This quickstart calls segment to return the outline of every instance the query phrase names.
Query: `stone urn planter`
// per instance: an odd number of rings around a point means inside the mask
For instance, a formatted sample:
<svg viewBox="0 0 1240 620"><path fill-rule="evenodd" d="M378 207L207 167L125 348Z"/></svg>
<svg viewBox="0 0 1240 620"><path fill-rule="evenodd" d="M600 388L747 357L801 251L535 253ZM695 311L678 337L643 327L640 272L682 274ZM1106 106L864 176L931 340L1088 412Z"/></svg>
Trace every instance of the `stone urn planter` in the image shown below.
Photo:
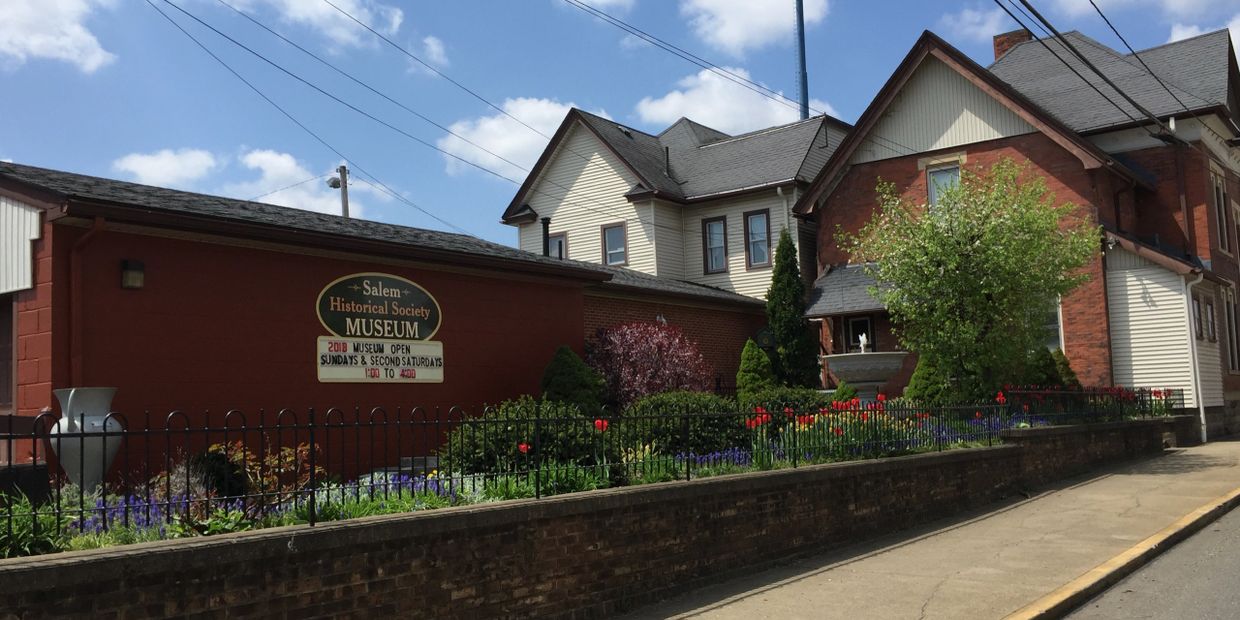
<svg viewBox="0 0 1240 620"><path fill-rule="evenodd" d="M877 396L878 388L887 382L900 371L909 352L901 351L892 352L869 352L836 354L824 356L824 360L833 374L855 388L859 397L863 400L874 400Z"/></svg>
<svg viewBox="0 0 1240 620"><path fill-rule="evenodd" d="M111 410L111 403L117 388L85 387L53 390L61 406L61 417L49 434L51 447L67 477L88 494L101 484L117 453L122 441L120 434L124 429L119 420L107 417Z"/></svg>

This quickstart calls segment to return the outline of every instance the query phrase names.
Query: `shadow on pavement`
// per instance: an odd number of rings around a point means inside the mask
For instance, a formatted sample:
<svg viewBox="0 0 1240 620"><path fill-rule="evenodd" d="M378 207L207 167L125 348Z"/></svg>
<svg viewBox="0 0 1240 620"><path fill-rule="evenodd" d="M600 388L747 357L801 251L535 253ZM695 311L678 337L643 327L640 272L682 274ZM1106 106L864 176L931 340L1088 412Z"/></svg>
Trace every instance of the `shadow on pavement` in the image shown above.
<svg viewBox="0 0 1240 620"><path fill-rule="evenodd" d="M702 582L686 586L662 601L630 610L623 618L633 619L689 617L721 607L731 602L759 595L781 586L812 578L822 573L902 548L925 539L998 516L1050 494L1083 486L1116 475L1173 475L1232 464L1234 460L1173 449L1157 455L1129 461L1041 487L1031 492L1022 492L985 506L867 541L828 551L808 551L800 557L793 557L774 565L769 564L739 568L714 577L715 582L704 586Z"/></svg>

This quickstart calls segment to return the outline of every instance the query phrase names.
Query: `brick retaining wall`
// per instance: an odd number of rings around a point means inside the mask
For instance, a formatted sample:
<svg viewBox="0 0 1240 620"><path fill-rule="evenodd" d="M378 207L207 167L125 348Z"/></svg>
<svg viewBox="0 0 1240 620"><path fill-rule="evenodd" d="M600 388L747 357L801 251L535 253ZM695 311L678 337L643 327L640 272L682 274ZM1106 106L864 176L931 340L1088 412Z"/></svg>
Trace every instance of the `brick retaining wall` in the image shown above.
<svg viewBox="0 0 1240 620"><path fill-rule="evenodd" d="M297 618L396 615L407 617L593 617L632 608L747 567L768 564L790 556L834 548L985 505L1023 487L1107 463L1161 451L1161 420L1095 426L1020 430L1009 435L1009 445L596 491L550 498L455 508L185 540L166 541L94 551L0 561L0 607L12 617L159 617L201 614L211 617L284 616Z"/></svg>

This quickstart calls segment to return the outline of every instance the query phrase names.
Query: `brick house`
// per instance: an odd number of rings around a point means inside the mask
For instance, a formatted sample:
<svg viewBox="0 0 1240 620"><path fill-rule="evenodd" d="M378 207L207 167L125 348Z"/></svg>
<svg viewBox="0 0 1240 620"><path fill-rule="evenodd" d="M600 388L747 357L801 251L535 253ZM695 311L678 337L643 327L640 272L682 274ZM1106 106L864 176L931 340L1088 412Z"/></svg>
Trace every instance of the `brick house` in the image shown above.
<svg viewBox="0 0 1240 620"><path fill-rule="evenodd" d="M813 275L815 231L812 224L795 219L792 208L851 126L827 115L733 136L683 118L655 136L577 109L572 109L502 216L503 222L517 227L520 250L638 271L671 281L689 282L760 299L765 297L770 282L775 244L785 227L791 231L805 275Z"/></svg>
<svg viewBox="0 0 1240 620"><path fill-rule="evenodd" d="M10 163L0 161L0 414L28 418L55 404L53 389L87 385L119 387L114 406L121 412L214 411L325 407L472 407L538 392L543 369L561 344L582 352L586 337L602 326L637 319L681 324L724 378L735 374L740 347L765 321L761 301L719 289L596 264L552 259L469 236L411 228ZM324 368L323 339L383 337L335 332L324 319L323 295L336 281L366 275L422 290L434 300L435 326L410 340L435 341L445 362L437 381L373 380L362 374L341 380L338 368ZM400 314L382 301L351 312L355 320L379 320Z"/></svg>
<svg viewBox="0 0 1240 620"><path fill-rule="evenodd" d="M891 182L908 201L933 204L935 186L955 182L961 169L983 169L1006 157L1028 165L1029 174L1044 177L1057 202L1078 205L1077 215L1104 228L1097 258L1086 268L1090 280L1060 302L1057 314L1048 318L1049 346L1062 348L1086 384L1185 389L1187 403L1220 430L1227 415L1234 419L1240 394L1240 346L1236 316L1237 249L1238 181L1237 66L1226 30L1141 51L1140 56L1161 82L1139 62L1076 32L1064 37L1175 134L1168 137L1095 76L1091 87L1024 30L995 37L996 63L983 68L930 31L922 35L796 205L798 216L816 221L818 231L817 278L808 315L821 321L822 345L833 354L854 349L862 332L879 352L898 349L882 307L864 291L869 279L835 243L836 227L855 232L875 211L877 181ZM885 388L893 394L903 388L916 363L911 355ZM1064 59L1072 58L1063 42L1045 40ZM1072 66L1083 75L1093 75L1075 59Z"/></svg>

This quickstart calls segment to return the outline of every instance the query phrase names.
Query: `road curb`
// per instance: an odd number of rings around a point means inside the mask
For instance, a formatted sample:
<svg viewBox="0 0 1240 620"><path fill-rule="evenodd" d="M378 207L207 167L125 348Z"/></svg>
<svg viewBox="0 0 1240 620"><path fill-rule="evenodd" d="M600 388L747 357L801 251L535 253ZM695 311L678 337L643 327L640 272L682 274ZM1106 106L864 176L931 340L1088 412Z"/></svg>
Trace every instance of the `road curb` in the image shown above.
<svg viewBox="0 0 1240 620"><path fill-rule="evenodd" d="M1129 549L1094 568L1053 592L1005 617L1005 620L1043 620L1063 617L1133 572L1236 507L1240 505L1240 487L1207 503Z"/></svg>

